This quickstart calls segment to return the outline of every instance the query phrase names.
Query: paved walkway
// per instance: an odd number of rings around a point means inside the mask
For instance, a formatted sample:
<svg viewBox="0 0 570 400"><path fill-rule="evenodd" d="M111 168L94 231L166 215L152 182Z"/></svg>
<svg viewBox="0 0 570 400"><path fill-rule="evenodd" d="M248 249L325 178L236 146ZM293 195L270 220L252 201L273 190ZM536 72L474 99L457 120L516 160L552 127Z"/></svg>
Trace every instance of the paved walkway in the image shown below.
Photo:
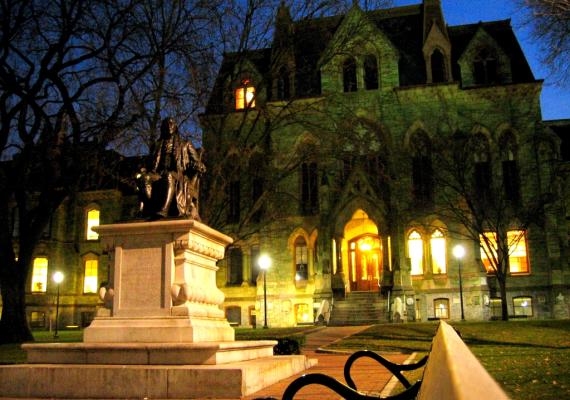
<svg viewBox="0 0 570 400"><path fill-rule="evenodd" d="M305 373L322 373L331 376L344 383L343 368L349 354L332 354L315 352L318 348L364 330L368 326L360 326L356 327L327 327L308 334L306 344L303 349L303 353L309 358L318 358L318 365L304 372L278 382L243 399L250 400L270 397L281 399L286 387L295 379ZM382 390L392 376L388 371L370 359L360 359L353 368L353 378L359 390L378 393ZM322 385L309 385L298 392L295 399L340 399L338 395ZM409 355L403 354L386 355L391 361L403 363Z"/></svg>

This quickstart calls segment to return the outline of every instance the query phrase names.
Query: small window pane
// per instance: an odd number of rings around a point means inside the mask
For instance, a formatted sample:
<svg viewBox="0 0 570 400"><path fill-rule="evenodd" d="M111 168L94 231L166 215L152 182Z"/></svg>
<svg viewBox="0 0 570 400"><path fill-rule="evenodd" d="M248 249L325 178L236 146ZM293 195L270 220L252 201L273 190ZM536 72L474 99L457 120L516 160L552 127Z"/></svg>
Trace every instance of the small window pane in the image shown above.
<svg viewBox="0 0 570 400"><path fill-rule="evenodd" d="M308 251L306 241L300 236L295 242L295 281L308 280Z"/></svg>
<svg viewBox="0 0 570 400"><path fill-rule="evenodd" d="M510 272L515 274L518 273L529 273L526 245L526 232L519 230L514 230L507 233L507 238L509 246L509 262Z"/></svg>
<svg viewBox="0 0 570 400"><path fill-rule="evenodd" d="M485 268L488 273L495 273L494 266L497 259L497 240L495 232L485 232L484 235L480 235L480 250L481 260Z"/></svg>
<svg viewBox="0 0 570 400"><path fill-rule="evenodd" d="M513 299L513 303L514 311L515 316L533 316L532 305L532 297L518 297Z"/></svg>
<svg viewBox="0 0 570 400"><path fill-rule="evenodd" d="M91 210L89 210L87 214L87 240L98 240L100 235L96 232L92 230L92 228L98 226L100 223L100 211L95 209Z"/></svg>
<svg viewBox="0 0 570 400"><path fill-rule="evenodd" d="M45 328L46 324L46 320L45 313L43 312L36 311L32 311L30 315L30 327L33 328Z"/></svg>
<svg viewBox="0 0 570 400"><path fill-rule="evenodd" d="M296 322L299 323L307 323L312 322L312 318L308 304L296 304L295 307Z"/></svg>
<svg viewBox="0 0 570 400"><path fill-rule="evenodd" d="M408 250L409 256L411 260L411 275L419 275L423 274L423 242L420 234L416 231L412 231L408 238Z"/></svg>
<svg viewBox="0 0 570 400"><path fill-rule="evenodd" d="M85 261L85 271L84 284L83 293L97 293L98 287L98 260L94 259Z"/></svg>
<svg viewBox="0 0 570 400"><path fill-rule="evenodd" d="M435 316L436 318L447 319L449 318L449 300L447 299L437 299L435 300L434 301L434 308Z"/></svg>
<svg viewBox="0 0 570 400"><path fill-rule="evenodd" d="M255 87L249 85L249 81L247 80L243 82L243 86L239 87L235 91L235 98L236 102L235 106L236 110L248 108L255 108Z"/></svg>
<svg viewBox="0 0 570 400"><path fill-rule="evenodd" d="M432 271L435 274L446 274L446 242L445 238L440 230L436 230L432 235L431 240Z"/></svg>
<svg viewBox="0 0 570 400"><path fill-rule="evenodd" d="M31 289L32 292L46 292L47 288L48 263L48 259L43 257L39 257L34 259L33 266L32 278Z"/></svg>
<svg viewBox="0 0 570 400"><path fill-rule="evenodd" d="M502 303L500 298L491 298L489 303L491 314L491 318L494 319L501 318L502 316L502 309L501 305Z"/></svg>

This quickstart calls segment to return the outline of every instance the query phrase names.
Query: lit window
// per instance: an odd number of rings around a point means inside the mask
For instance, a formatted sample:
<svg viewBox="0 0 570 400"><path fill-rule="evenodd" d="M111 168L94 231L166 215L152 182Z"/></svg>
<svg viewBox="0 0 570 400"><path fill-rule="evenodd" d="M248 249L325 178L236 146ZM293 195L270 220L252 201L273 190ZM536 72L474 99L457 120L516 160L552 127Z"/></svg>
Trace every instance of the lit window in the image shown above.
<svg viewBox="0 0 570 400"><path fill-rule="evenodd" d="M298 237L295 242L295 280L297 281L308 280L308 251L306 242L303 237Z"/></svg>
<svg viewBox="0 0 570 400"><path fill-rule="evenodd" d="M255 87L250 85L250 81L245 79L242 83L242 86L238 87L235 92L236 106L236 110L239 110L247 108L255 108Z"/></svg>
<svg viewBox="0 0 570 400"><path fill-rule="evenodd" d="M529 273L526 240L526 232L521 230L507 231L507 237L509 248L509 260L510 272L514 274L519 273Z"/></svg>
<svg viewBox="0 0 570 400"><path fill-rule="evenodd" d="M447 299L435 299L434 302L434 306L435 316L436 318L447 319L449 318L449 300Z"/></svg>
<svg viewBox="0 0 570 400"><path fill-rule="evenodd" d="M45 328L46 324L46 320L45 313L43 312L36 311L32 311L30 315L30 327L33 328Z"/></svg>
<svg viewBox="0 0 570 400"><path fill-rule="evenodd" d="M48 265L48 259L44 257L39 257L34 259L33 263L33 267L31 289L32 292L46 292L47 287Z"/></svg>
<svg viewBox="0 0 570 400"><path fill-rule="evenodd" d="M312 318L308 304L296 304L295 307L296 322L299 323L307 323L312 322Z"/></svg>
<svg viewBox="0 0 570 400"><path fill-rule="evenodd" d="M409 234L408 239L408 253L411 260L411 275L419 275L423 274L423 244L421 235L415 230Z"/></svg>
<svg viewBox="0 0 570 400"><path fill-rule="evenodd" d="M485 268L488 273L494 273L495 269L497 257L497 240L495 232L485 232L484 235L480 235L480 250L481 260Z"/></svg>
<svg viewBox="0 0 570 400"><path fill-rule="evenodd" d="M446 274L446 242L445 238L443 234L440 230L437 230L432 234L430 242L431 246L432 266L432 272L435 274Z"/></svg>
<svg viewBox="0 0 570 400"><path fill-rule="evenodd" d="M517 297L513 298L513 307L515 316L524 316L528 317L533 315L532 304L532 298L527 296L523 297Z"/></svg>
<svg viewBox="0 0 570 400"><path fill-rule="evenodd" d="M92 209L87 212L87 225L86 236L87 240L98 240L99 236L97 232L93 231L92 228L98 226L100 223L100 211L96 209Z"/></svg>
<svg viewBox="0 0 570 400"><path fill-rule="evenodd" d="M84 284L83 293L97 293L98 285L98 259L90 259L85 261L85 269Z"/></svg>

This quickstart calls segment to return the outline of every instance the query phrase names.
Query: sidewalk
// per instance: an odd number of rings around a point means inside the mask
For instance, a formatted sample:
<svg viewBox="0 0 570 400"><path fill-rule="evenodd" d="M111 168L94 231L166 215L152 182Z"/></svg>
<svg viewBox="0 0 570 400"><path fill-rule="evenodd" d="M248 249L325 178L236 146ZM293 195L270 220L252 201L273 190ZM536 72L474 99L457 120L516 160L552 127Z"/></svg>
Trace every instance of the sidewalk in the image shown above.
<svg viewBox="0 0 570 400"><path fill-rule="evenodd" d="M350 354L320 353L316 351L321 347L364 330L367 326L348 327L327 327L315 331L307 335L307 341L302 352L309 358L318 358L318 365L299 374L278 382L244 398L246 400L270 397L281 399L284 391L290 383L298 377L306 373L321 373L331 376L345 384L343 369L346 361ZM353 368L353 378L359 390L378 393L382 390L392 376L390 372L371 359L360 359ZM309 385L299 391L295 397L297 399L340 399L338 395L322 385ZM403 363L409 355L403 354L386 355L389 360L399 363Z"/></svg>

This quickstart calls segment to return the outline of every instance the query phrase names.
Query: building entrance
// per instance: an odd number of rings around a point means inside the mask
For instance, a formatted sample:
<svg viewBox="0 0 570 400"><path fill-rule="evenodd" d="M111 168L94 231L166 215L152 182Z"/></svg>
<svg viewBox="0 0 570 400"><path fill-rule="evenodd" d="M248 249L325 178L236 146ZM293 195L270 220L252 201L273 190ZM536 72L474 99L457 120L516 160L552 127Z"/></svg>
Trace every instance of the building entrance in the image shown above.
<svg viewBox="0 0 570 400"><path fill-rule="evenodd" d="M349 267L350 285L351 291L378 291L382 267L381 242L378 236L366 234L349 241Z"/></svg>

